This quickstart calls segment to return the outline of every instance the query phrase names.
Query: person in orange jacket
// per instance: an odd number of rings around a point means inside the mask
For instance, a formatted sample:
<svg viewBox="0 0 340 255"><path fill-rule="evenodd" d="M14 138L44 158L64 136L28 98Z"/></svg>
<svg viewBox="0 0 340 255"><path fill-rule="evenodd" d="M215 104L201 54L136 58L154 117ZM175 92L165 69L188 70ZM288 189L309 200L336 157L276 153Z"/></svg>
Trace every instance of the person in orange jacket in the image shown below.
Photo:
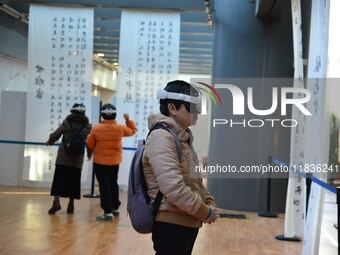
<svg viewBox="0 0 340 255"><path fill-rule="evenodd" d="M99 185L100 195L100 201L101 207L104 211L104 214L96 217L96 220L101 221L112 221L113 216L119 216L119 212L118 210L120 205L119 196L119 189L117 181L118 176L119 166L122 160L122 138L125 137L134 135L137 129L134 122L130 120L128 114L124 114L124 118L126 121L126 125L117 124L116 120L116 107L111 104L105 104L101 109L101 115L103 119L100 123L94 126L87 138L86 142L89 149L93 150L93 171L94 171Z"/></svg>

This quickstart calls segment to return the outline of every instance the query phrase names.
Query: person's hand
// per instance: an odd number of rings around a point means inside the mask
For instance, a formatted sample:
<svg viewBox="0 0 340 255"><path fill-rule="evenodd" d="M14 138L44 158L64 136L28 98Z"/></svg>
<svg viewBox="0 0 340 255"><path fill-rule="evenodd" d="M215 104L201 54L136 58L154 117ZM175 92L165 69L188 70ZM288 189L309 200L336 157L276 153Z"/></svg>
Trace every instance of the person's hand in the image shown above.
<svg viewBox="0 0 340 255"><path fill-rule="evenodd" d="M209 223L209 224L214 222L218 219L216 218L219 218L218 209L215 207L211 207L209 211L209 213L207 217L203 222L204 223Z"/></svg>
<svg viewBox="0 0 340 255"><path fill-rule="evenodd" d="M129 121L129 115L125 113L124 115L124 119L127 121Z"/></svg>

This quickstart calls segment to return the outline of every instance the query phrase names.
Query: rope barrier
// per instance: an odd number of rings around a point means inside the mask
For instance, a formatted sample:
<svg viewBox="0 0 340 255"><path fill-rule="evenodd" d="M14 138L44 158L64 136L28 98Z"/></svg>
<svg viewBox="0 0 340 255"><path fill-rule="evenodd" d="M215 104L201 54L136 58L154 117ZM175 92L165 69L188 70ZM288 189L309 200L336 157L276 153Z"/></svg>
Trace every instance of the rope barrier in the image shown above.
<svg viewBox="0 0 340 255"><path fill-rule="evenodd" d="M37 142L23 141L5 140L0 140L0 144L10 144L29 145L47 146L46 142ZM95 175L94 177L94 173L92 170L91 192L92 193L84 195L84 197L95 198L99 198L100 196L95 194L94 191L94 181ZM124 147L121 149L128 151L136 151L137 149L138 148L130 147ZM60 143L56 143L51 146L60 146Z"/></svg>
<svg viewBox="0 0 340 255"><path fill-rule="evenodd" d="M336 188L328 184L313 176L311 172L305 173L303 172L295 167L294 167L289 164L280 161L274 157L272 157L272 162L277 165L282 166L288 167L289 171L294 173L302 177L307 179L305 180L310 180L325 189L336 195L337 207L337 221L339 225L340 219L340 187ZM338 254L340 254L340 244L339 246L340 240L340 228L337 228L338 240ZM285 239L285 237L277 236L277 239L282 240L288 240L290 239ZM307 194L308 192L308 187L310 190L310 186L309 188L311 182L307 182ZM309 193L307 196L307 209L308 207L308 201Z"/></svg>
<svg viewBox="0 0 340 255"><path fill-rule="evenodd" d="M41 145L46 146L46 143L44 142L38 142L22 141L6 140L0 140L0 145L1 143L8 144L13 144L30 145ZM131 151L136 151L137 149L138 148L130 147L124 147L121 149ZM60 144L61 143L56 143L51 146L59 146Z"/></svg>
<svg viewBox="0 0 340 255"><path fill-rule="evenodd" d="M31 145L41 145L45 146L47 145L46 142L32 142L28 141L22 142L22 141L6 140L0 140L0 143L13 144ZM55 143L57 144L53 144L52 146L58 146L61 144L59 143Z"/></svg>
<svg viewBox="0 0 340 255"><path fill-rule="evenodd" d="M290 170L290 172L292 172L304 178L308 178L306 174L298 169L286 163L280 161L274 157L272 157L272 162L280 166L284 166L289 168ZM337 189L334 187L328 184L313 176L311 176L310 179L317 184L322 187L326 189L332 193L336 195L337 193Z"/></svg>

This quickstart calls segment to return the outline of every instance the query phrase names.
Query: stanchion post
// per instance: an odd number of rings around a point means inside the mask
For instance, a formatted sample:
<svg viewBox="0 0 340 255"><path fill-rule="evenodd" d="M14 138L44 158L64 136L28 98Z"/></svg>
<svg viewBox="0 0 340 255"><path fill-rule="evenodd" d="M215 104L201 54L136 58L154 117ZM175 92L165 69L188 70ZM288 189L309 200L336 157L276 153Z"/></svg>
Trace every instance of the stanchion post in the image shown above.
<svg viewBox="0 0 340 255"><path fill-rule="evenodd" d="M90 198L99 198L100 196L101 195L97 195L94 191L94 190L95 174L93 169L92 168L92 173L91 188L91 192L92 193L83 195L83 197Z"/></svg>
<svg viewBox="0 0 340 255"><path fill-rule="evenodd" d="M91 192L92 193L83 195L83 197L90 198L99 198L100 196L101 195L97 195L94 191L95 175L93 167L92 168L92 173L91 188ZM101 115L102 101L100 101L98 112L99 112L98 119L98 123L102 122L101 121Z"/></svg>
<svg viewBox="0 0 340 255"><path fill-rule="evenodd" d="M258 216L262 217L277 218L278 216L278 214L274 212L271 212L270 209L271 205L270 201L271 197L271 176L269 172L269 174L267 188L267 211L263 211L258 213ZM272 162L272 156L268 156L268 163L271 164Z"/></svg>
<svg viewBox="0 0 340 255"><path fill-rule="evenodd" d="M299 237L295 236L291 237L287 237L283 234L284 235L279 235L275 236L276 239L282 241L290 241L297 242L302 240ZM308 196L309 198L309 193ZM306 189L308 190L308 188ZM308 191L306 192L308 193ZM307 185L308 187L308 184Z"/></svg>
<svg viewBox="0 0 340 255"><path fill-rule="evenodd" d="M311 187L312 179L312 173L306 173L306 217L304 218L307 218L308 206L309 199Z"/></svg>
<svg viewBox="0 0 340 255"><path fill-rule="evenodd" d="M338 242L338 254L340 254L340 231L339 227L340 219L340 187L337 187L336 191L337 191L336 197L337 199L337 225L338 227L337 226Z"/></svg>

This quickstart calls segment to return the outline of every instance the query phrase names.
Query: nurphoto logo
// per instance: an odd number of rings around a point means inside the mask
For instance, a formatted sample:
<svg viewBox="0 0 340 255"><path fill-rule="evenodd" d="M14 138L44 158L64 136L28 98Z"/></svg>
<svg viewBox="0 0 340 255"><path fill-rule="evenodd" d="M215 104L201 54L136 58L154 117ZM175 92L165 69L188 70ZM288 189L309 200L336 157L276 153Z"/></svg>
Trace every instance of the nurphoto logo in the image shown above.
<svg viewBox="0 0 340 255"><path fill-rule="evenodd" d="M280 102L280 116L287 117L287 106L290 105L295 106L303 115L308 116L312 115L305 105L305 104L309 102L311 98L311 94L306 88L282 87L271 87L272 92L271 95L271 106L266 109L257 109L254 105L253 87L247 87L246 96L244 93L238 86L230 84L216 84L214 87L202 82L198 82L198 88L202 93L201 115L207 115L207 101L209 97L216 107L217 105L217 99L223 110L223 103L221 97L224 93L230 93L232 97L232 115L236 117L245 115L246 106L250 113L256 116L266 116L266 118L238 119L234 119L216 118L212 119L213 128L219 125L227 125L231 127L239 126L248 127L261 127L268 123L273 127L277 124L279 124L283 127L294 127L298 125L298 121L295 119L268 118L277 110ZM216 89L220 89L218 93ZM279 95L279 89L280 91L280 98Z"/></svg>
<svg viewBox="0 0 340 255"><path fill-rule="evenodd" d="M210 100L215 104L213 105L217 105L216 101L216 97L222 107L223 104L222 101L220 94L216 91L216 89L210 85L207 84L202 82L196 82L201 85L198 85L197 87L202 93L202 103L201 107L202 111L201 113L202 115L206 115L207 113L207 97L205 96L209 96Z"/></svg>

